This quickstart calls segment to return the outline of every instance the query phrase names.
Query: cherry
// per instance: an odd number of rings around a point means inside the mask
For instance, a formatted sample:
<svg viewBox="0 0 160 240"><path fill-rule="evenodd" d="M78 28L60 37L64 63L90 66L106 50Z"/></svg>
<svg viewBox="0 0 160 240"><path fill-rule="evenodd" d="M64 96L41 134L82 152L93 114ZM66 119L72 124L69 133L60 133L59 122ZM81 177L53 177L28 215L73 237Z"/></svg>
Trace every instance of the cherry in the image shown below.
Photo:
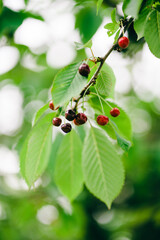
<svg viewBox="0 0 160 240"><path fill-rule="evenodd" d="M73 121L75 125L79 126L80 124L77 122L76 117Z"/></svg>
<svg viewBox="0 0 160 240"><path fill-rule="evenodd" d="M52 110L54 110L54 106L53 101L50 101L49 104L49 108Z"/></svg>
<svg viewBox="0 0 160 240"><path fill-rule="evenodd" d="M110 114L114 117L116 117L120 115L120 110L117 108L113 108L112 110L111 108Z"/></svg>
<svg viewBox="0 0 160 240"><path fill-rule="evenodd" d="M50 101L49 103L49 107L51 110L55 110L59 109L59 106L55 108L53 102L54 101Z"/></svg>
<svg viewBox="0 0 160 240"><path fill-rule="evenodd" d="M80 65L79 70L80 75L87 77L88 77L89 73L90 73L90 69L88 65L89 64L84 63Z"/></svg>
<svg viewBox="0 0 160 240"><path fill-rule="evenodd" d="M66 110L65 117L68 121L71 121L75 119L76 115L75 111L74 111L71 109L67 111Z"/></svg>
<svg viewBox="0 0 160 240"><path fill-rule="evenodd" d="M70 132L72 129L72 127L70 123L65 123L67 124L62 124L61 127L62 131L66 133Z"/></svg>
<svg viewBox="0 0 160 240"><path fill-rule="evenodd" d="M125 37L121 37L118 41L119 48L120 47L123 49L127 48L129 44L129 39L128 38L124 36Z"/></svg>
<svg viewBox="0 0 160 240"><path fill-rule="evenodd" d="M58 126L57 127L61 125L62 120L60 118L56 117L57 118L53 118L52 122L54 126Z"/></svg>
<svg viewBox="0 0 160 240"><path fill-rule="evenodd" d="M76 116L75 120L74 118L74 124L78 126L78 125L82 125L87 122L87 116L83 113L78 113Z"/></svg>
<svg viewBox="0 0 160 240"><path fill-rule="evenodd" d="M103 126L107 124L109 122L109 118L108 117L103 115L99 115L97 118L97 122L98 124Z"/></svg>

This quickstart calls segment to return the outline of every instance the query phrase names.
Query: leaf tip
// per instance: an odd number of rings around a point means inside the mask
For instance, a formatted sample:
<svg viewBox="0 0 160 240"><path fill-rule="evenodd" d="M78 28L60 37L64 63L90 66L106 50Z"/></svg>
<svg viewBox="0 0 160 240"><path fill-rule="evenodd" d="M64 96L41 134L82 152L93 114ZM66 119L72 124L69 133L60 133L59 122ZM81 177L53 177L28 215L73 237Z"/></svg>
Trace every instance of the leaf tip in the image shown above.
<svg viewBox="0 0 160 240"><path fill-rule="evenodd" d="M111 210L111 204L108 205L107 203L108 210Z"/></svg>

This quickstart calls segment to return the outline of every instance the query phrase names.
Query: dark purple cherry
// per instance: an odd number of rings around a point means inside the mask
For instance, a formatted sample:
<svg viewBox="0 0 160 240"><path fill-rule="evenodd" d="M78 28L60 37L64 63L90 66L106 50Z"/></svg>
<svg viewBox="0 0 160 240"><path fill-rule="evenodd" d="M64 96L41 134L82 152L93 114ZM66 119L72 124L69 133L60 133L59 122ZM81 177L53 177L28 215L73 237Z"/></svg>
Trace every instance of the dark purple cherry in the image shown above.
<svg viewBox="0 0 160 240"><path fill-rule="evenodd" d="M62 124L61 127L62 131L66 133L69 133L72 129L72 127L70 123L65 123L67 124Z"/></svg>
<svg viewBox="0 0 160 240"><path fill-rule="evenodd" d="M79 70L80 75L87 77L88 77L89 73L90 73L90 69L88 64L84 63L80 65Z"/></svg>
<svg viewBox="0 0 160 240"><path fill-rule="evenodd" d="M70 110L67 110L65 114L65 118L69 121L73 121L75 119L76 115L75 110L74 112L71 108Z"/></svg>

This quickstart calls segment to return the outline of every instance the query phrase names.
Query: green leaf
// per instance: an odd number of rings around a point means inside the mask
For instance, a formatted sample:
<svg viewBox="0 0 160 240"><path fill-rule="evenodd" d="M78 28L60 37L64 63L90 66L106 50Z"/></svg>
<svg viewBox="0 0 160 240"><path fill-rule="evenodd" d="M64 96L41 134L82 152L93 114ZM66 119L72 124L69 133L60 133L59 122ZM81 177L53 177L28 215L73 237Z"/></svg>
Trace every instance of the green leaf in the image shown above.
<svg viewBox="0 0 160 240"><path fill-rule="evenodd" d="M117 153L115 148L105 135L103 131L99 129L91 127L88 135L85 140L83 152L83 159L82 161L85 183L90 192L94 194L98 198L106 204L110 208L113 200L117 197L121 190L122 186L124 182L124 171L122 163L118 154Z"/></svg>
<svg viewBox="0 0 160 240"><path fill-rule="evenodd" d="M84 141L86 134L86 128L88 128L84 125L80 125L82 126L75 126L75 130L79 136L82 142L84 142Z"/></svg>
<svg viewBox="0 0 160 240"><path fill-rule="evenodd" d="M103 2L103 0L98 0L97 3L97 15L98 13L100 8Z"/></svg>
<svg viewBox="0 0 160 240"><path fill-rule="evenodd" d="M26 139L22 148L20 156L20 167L21 173L23 177L26 181L29 187L31 187L36 180L40 177L46 168L48 163L51 149L52 141L52 118L54 117L55 113L45 115L33 128Z"/></svg>
<svg viewBox="0 0 160 240"><path fill-rule="evenodd" d="M79 50L80 50L84 48L91 48L92 46L92 40L90 39L87 43L83 44L82 43L74 42L76 46L76 49Z"/></svg>
<svg viewBox="0 0 160 240"><path fill-rule="evenodd" d="M106 125L100 127L113 139L117 139L117 142L120 147L125 151L128 151L132 144L131 142L132 136L132 129L131 122L128 116L123 109L115 104L115 103L108 101L107 100L108 104L105 103L100 96L101 101L104 111L105 115L109 117L109 123ZM95 96L92 98L90 98L89 102L92 107L95 111L95 121L97 117L97 116L103 114L100 102L97 96L95 98ZM117 117L113 117L110 115L110 111L112 107L113 108L115 107L119 108L120 112L120 115Z"/></svg>
<svg viewBox="0 0 160 240"><path fill-rule="evenodd" d="M82 189L83 181L82 167L81 164L82 143L77 133L73 130L70 133L65 135L64 139L63 139L59 149L56 161L55 174L55 180L57 185L63 194L68 197L71 201L75 199Z"/></svg>
<svg viewBox="0 0 160 240"><path fill-rule="evenodd" d="M26 5L27 5L29 0L24 0L25 4Z"/></svg>
<svg viewBox="0 0 160 240"><path fill-rule="evenodd" d="M3 1L1 0L0 1L0 15L2 13L3 5Z"/></svg>
<svg viewBox="0 0 160 240"><path fill-rule="evenodd" d="M122 131L121 132L115 122L114 123L112 119L110 119L109 124L111 128L114 132L116 136L118 145L125 151L128 152L130 148L132 145L131 141L126 140L122 135L123 134Z"/></svg>
<svg viewBox="0 0 160 240"><path fill-rule="evenodd" d="M122 137L115 131L117 138L118 145L125 151L128 152L131 146L132 145L130 141L127 140Z"/></svg>
<svg viewBox="0 0 160 240"><path fill-rule="evenodd" d="M102 21L102 17L99 13L99 15L96 15L96 10L94 5L93 7L91 3L88 7L83 7L85 8L80 7L75 15L76 20L75 25L75 29L77 29L79 30L82 42L86 43L87 42L91 39L96 32L100 25L101 25Z"/></svg>
<svg viewBox="0 0 160 240"><path fill-rule="evenodd" d="M104 82L105 80L108 85L109 81L111 84L110 84L111 86L110 91L107 90L105 92L107 91L107 97L109 98L113 98L114 94L114 90L116 81L116 78L112 69L107 63L104 63L101 71L105 73L105 74L102 73L102 75L105 75L107 76L107 82L105 77ZM101 77L101 74L99 74L96 82L96 85L95 85L98 91L99 91L99 85L101 90L101 88L100 84L101 85L100 81ZM92 75L93 77L93 75L97 69L98 67L98 65L94 65L94 68L92 68L90 74L89 79L89 81ZM91 87L90 89L92 92L96 92L94 88L95 87ZM104 95L106 94L102 93L102 94L100 93L101 91L99 93L99 94L105 96ZM109 96L108 93L109 92L110 92ZM104 92L103 89L102 92ZM104 85L103 82L102 84Z"/></svg>
<svg viewBox="0 0 160 240"><path fill-rule="evenodd" d="M84 44L84 48L91 48L92 46L92 40L91 39L86 43Z"/></svg>
<svg viewBox="0 0 160 240"><path fill-rule="evenodd" d="M111 13L111 18L113 23L117 23L116 18L116 8L114 8Z"/></svg>
<svg viewBox="0 0 160 240"><path fill-rule="evenodd" d="M138 40L144 36L144 29L148 14L151 12L152 8L151 9L152 0L147 0L144 6L141 10L138 16L138 20L137 18L134 23L134 28L138 36Z"/></svg>
<svg viewBox="0 0 160 240"><path fill-rule="evenodd" d="M119 28L119 24L115 23L109 23L105 25L104 28L110 30L107 32L108 36L112 36Z"/></svg>
<svg viewBox="0 0 160 240"><path fill-rule="evenodd" d="M7 36L11 37L19 26L21 25L24 20L24 19L29 18L33 18L41 20L43 20L44 19L40 16L30 12L24 11L20 11L16 12L6 7L1 8L2 12L0 16L0 34L7 34Z"/></svg>
<svg viewBox="0 0 160 240"><path fill-rule="evenodd" d="M32 126L33 124L34 126L36 122L43 116L47 109L48 111L49 107L49 103L46 104L37 111L34 118Z"/></svg>
<svg viewBox="0 0 160 240"><path fill-rule="evenodd" d="M63 134L61 133L63 132L58 132L58 133L54 139L52 143L51 152L49 159L49 161L47 169L53 179L54 179L54 175L56 160L57 154L62 141L65 135Z"/></svg>
<svg viewBox="0 0 160 240"><path fill-rule="evenodd" d="M109 68L108 67L107 71L101 70L101 71L98 76L96 83L96 88L101 95L105 95L105 97L109 97L111 93L112 93L114 89L114 85L115 81L114 76L112 73L109 66Z"/></svg>
<svg viewBox="0 0 160 240"><path fill-rule="evenodd" d="M127 140L131 141L132 137L132 128L130 119L124 110L116 104L112 102L108 101L106 101L110 104L108 106L104 101L102 101L103 108L106 116L108 116L111 122L116 126L116 130L121 137ZM97 96L93 96L95 97L90 98L89 103L95 111L96 112L96 116L102 114L102 111L101 106L99 100ZM113 128L112 125L108 124L102 127L107 133L111 138L116 139L117 137ZM110 115L110 111L111 109L109 106L110 105L112 108L117 107L120 111L120 115L117 117L113 117Z"/></svg>
<svg viewBox="0 0 160 240"><path fill-rule="evenodd" d="M115 32L116 33L119 28L119 24L116 20L116 9L113 9L112 13L111 11L111 15L112 23L109 23L104 26L105 29L108 29L108 33L107 31L108 36L112 36Z"/></svg>
<svg viewBox="0 0 160 240"><path fill-rule="evenodd" d="M160 12L160 3L158 2L157 2L153 4L152 7L153 8L154 8L158 11Z"/></svg>
<svg viewBox="0 0 160 240"><path fill-rule="evenodd" d="M147 8L143 9L143 11L139 14L138 18L134 23L134 28L138 36L138 40L144 36L144 29L148 14L149 14L150 10L150 9L146 7Z"/></svg>
<svg viewBox="0 0 160 240"><path fill-rule="evenodd" d="M114 91L116 80L114 73L112 69L109 65L105 63L102 68L101 73L102 71L102 74L100 73L97 79L96 86L97 89L100 95L104 95L109 98L112 98L114 95Z"/></svg>
<svg viewBox="0 0 160 240"><path fill-rule="evenodd" d="M123 9L124 14L126 15L130 15L135 18L139 17L138 16L139 11L143 0L135 0L137 1L133 0L124 0L122 9Z"/></svg>
<svg viewBox="0 0 160 240"><path fill-rule="evenodd" d="M144 35L145 35L145 39L148 45L151 52L158 58L160 58L160 12L153 10L149 15L146 22L145 26L145 30Z"/></svg>
<svg viewBox="0 0 160 240"><path fill-rule="evenodd" d="M64 68L59 72L58 73L54 79L52 88L51 93L52 93L52 97L55 107L60 106L67 102L73 97L78 95L87 83L87 78L80 75L78 71L78 69L81 64L82 63L76 63L74 64L68 65L68 66Z"/></svg>
<svg viewBox="0 0 160 240"><path fill-rule="evenodd" d="M114 38L114 45L118 40L120 32L120 29L119 29L116 34Z"/></svg>

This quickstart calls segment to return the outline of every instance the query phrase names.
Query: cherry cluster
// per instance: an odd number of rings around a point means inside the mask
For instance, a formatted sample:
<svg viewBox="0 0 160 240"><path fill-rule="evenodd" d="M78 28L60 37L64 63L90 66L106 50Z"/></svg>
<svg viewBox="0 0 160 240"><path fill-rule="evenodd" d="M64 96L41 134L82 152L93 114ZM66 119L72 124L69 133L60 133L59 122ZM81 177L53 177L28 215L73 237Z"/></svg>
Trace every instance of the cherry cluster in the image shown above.
<svg viewBox="0 0 160 240"><path fill-rule="evenodd" d="M69 121L73 121L74 124L78 126L85 124L87 121L87 116L83 113L76 113L74 109L70 109L65 112L65 118ZM52 121L53 125L57 127L61 126L61 130L66 133L68 133L72 130L72 126L70 123L66 123L62 124L62 119L58 117L54 117ZM87 63L83 63L79 68L79 74L87 78L90 72L90 68ZM109 120L108 116L103 115L99 115L97 118L97 121L98 125L105 126L107 123L108 125ZM127 37L123 36L118 41L118 45L123 49L127 48L129 44L129 40ZM120 110L117 108L112 108L110 112L111 116L114 117L118 117L120 114ZM54 106L53 101L50 101L49 106L49 108L53 110L56 110L60 107L54 108Z"/></svg>
<svg viewBox="0 0 160 240"><path fill-rule="evenodd" d="M76 114L76 112L74 110L70 109L65 112L65 118L69 121L73 121L75 125L79 126L82 125L87 122L87 117L84 113L80 113ZM53 118L52 122L54 126L59 127L61 124L61 126L61 130L66 133L69 133L72 129L72 125L69 123L62 124L62 126L61 123L63 123L62 122L61 118L57 117ZM49 104L49 107L52 109L50 106L53 106L54 107L52 100Z"/></svg>
<svg viewBox="0 0 160 240"><path fill-rule="evenodd" d="M87 117L84 113L80 113L76 114L74 110L70 109L68 110L67 110L65 114L65 118L69 121L73 121L75 125L79 126L85 124L87 121ZM62 123L62 119L58 117L54 117L56 118L53 118L52 122L54 126L59 127L61 124L61 129L63 132L68 133L72 130L72 125L70 123L60 124ZM97 118L97 123L102 126L106 125L109 121L109 118L107 116L103 115L99 115ZM111 116L116 117L120 115L120 110L117 108L113 108L110 112ZM53 103L52 100L49 104L49 106L53 111Z"/></svg>
<svg viewBox="0 0 160 240"><path fill-rule="evenodd" d="M79 126L85 124L87 121L87 117L84 113L80 113L76 114L76 112L72 109L70 109L65 112L65 118L69 121L73 121L75 125ZM61 130L66 133L69 133L72 129L72 125L69 123L62 124L62 119L58 117L54 117L56 118L53 118L52 122L54 126L59 127L61 124ZM104 126L109 122L109 118L107 116L103 115L99 115L97 118L97 123L102 126ZM120 110L117 108L112 108L110 112L111 116L116 117L120 115ZM53 101L50 101L49 105L50 109L54 110L54 106Z"/></svg>

